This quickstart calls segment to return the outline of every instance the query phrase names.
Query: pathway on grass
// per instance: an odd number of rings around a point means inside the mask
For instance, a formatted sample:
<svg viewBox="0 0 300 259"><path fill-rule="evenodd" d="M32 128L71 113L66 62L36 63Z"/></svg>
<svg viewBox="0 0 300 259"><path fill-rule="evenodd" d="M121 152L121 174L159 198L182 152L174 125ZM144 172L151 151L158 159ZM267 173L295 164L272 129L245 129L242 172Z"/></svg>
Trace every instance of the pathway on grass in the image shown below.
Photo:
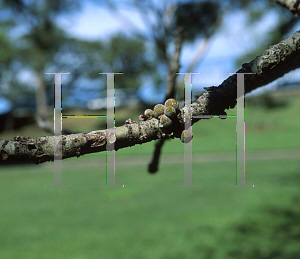
<svg viewBox="0 0 300 259"><path fill-rule="evenodd" d="M300 163L300 149L293 150L280 150L274 151L246 152L246 161L257 160L282 159L299 159ZM236 161L236 156L235 152L229 152L227 153L221 153L193 154L193 163L221 162L224 161ZM124 166L141 165L148 165L150 160L150 156L143 155L139 156L124 156L122 157L118 156L116 151L116 164ZM81 162L79 157L77 161L73 159L73 161L63 160L63 167L86 166L92 166L99 165L105 163L105 157L98 160L81 160ZM182 164L184 161L184 155L178 155L163 154L161 158L161 164Z"/></svg>

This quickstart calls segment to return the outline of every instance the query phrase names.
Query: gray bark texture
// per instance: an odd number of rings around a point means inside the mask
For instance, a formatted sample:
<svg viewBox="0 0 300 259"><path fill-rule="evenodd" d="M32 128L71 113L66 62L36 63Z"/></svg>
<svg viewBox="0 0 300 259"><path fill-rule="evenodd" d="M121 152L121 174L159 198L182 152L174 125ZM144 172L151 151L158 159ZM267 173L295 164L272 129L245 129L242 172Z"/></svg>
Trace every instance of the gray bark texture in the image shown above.
<svg viewBox="0 0 300 259"><path fill-rule="evenodd" d="M276 3L288 9L296 16L300 15L300 0L272 0Z"/></svg>

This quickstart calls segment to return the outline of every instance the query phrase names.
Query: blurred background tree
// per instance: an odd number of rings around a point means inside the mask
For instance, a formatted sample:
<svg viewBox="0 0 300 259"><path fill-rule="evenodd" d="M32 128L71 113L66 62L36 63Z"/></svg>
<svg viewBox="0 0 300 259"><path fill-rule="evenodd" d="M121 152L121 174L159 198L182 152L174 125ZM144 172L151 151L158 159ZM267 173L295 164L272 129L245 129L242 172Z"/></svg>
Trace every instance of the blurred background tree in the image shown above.
<svg viewBox="0 0 300 259"><path fill-rule="evenodd" d="M297 156L299 148L299 102L292 91L288 96L272 100L269 94L246 101L247 149L260 158L247 160L246 169L248 182L255 183L255 189L241 190L228 190L227 183L231 184L234 178L235 160L222 161L217 158L232 151L235 146L229 142L235 138L234 125L226 121L203 120L201 127L192 127L196 137L193 141L193 150L196 160L204 157L204 161L193 161L193 165L200 173L193 172L193 181L203 184L203 189L188 188L179 190L173 186L182 180L182 146L173 141L164 148L168 156L163 161L163 173L157 177L144 174L152 148L152 143L117 151L116 179L126 186L118 191L103 191L99 196L99 189L90 189L106 173L101 166L106 162L100 153L64 161L64 181L72 183L72 187L45 193L40 187L53 180L53 165L1 166L1 245L0 258L15 258L53 258L54 250L56 258L92 258L99 254L108 258L296 258L299 254L299 160ZM126 1L16 0L0 0L0 94L13 102L13 115L19 118L19 128L14 131L16 123L11 123L1 135L2 139L11 139L16 135L36 137L53 133L52 115L54 78L44 73L54 71L71 72L63 78L63 112L69 111L73 114L99 113L98 109L91 111L86 108L88 102L99 97L105 98L106 80L99 72L124 72L123 76L115 77L115 87L131 89L145 102L143 107L116 107L117 122L121 124L129 117L135 119L144 109L164 100L168 96L183 97L183 80L175 76L174 71L185 72L197 71L200 65L205 63L205 55L218 36L223 33L224 46L219 44L222 53L228 52L224 42L237 25L234 20L227 21L229 15L241 13L248 21L240 37L252 36L249 49L245 44L243 54L236 61L236 67L251 60L269 45L277 43L299 27L299 17L294 17L289 11L268 0L180 1L150 1L130 0ZM59 18L79 17L82 10L88 2L100 6L113 13L113 18L122 24L122 31L101 39L88 40L73 36L68 28L60 25ZM73 121L63 120L64 127L75 132L105 128L105 122L100 125L95 120ZM146 30L140 27L124 10L139 14ZM44 130L37 129L32 113L21 121L22 113L29 110L38 112L36 121ZM280 157L282 149L291 152L289 157ZM260 151L272 152L273 158L264 159L266 154ZM192 54L185 50L193 48ZM0 127L4 124L0 116ZM267 26L271 19L273 26ZM220 57L219 63L226 62ZM156 90L147 91L151 86ZM139 96L140 91L147 93ZM0 99L0 106L5 102Z"/></svg>
<svg viewBox="0 0 300 259"><path fill-rule="evenodd" d="M38 2L32 1L1 1L1 12L5 18L1 21L1 43L1 62L2 74L6 74L1 83L1 93L15 103L16 107L30 99L35 91L35 101L31 98L30 107L36 111L36 121L39 127L51 133L53 132L53 121L49 119L49 116L53 102L53 78L44 72L59 71L70 72L70 76L64 76L63 103L67 100L66 96L74 97L74 90L78 95L78 89L83 88L83 92L90 91L105 87L106 81L98 75L99 71L123 71L126 75L126 79L117 84L117 88L138 88L143 77L149 77L155 74L153 60L146 59L146 49L142 40L126 37L120 34L113 37L108 42L80 40L68 35L66 30L59 27L56 20L58 16L73 14L80 10L80 1L42 1ZM25 83L21 73L26 74L30 79ZM94 88L89 85L85 85L90 83Z"/></svg>
<svg viewBox="0 0 300 259"><path fill-rule="evenodd" d="M117 19L129 28L125 33L119 33L106 40L81 40L70 35L67 29L59 26L58 17L78 14L85 4L80 1L33 1L11 0L13 1L1 0L0 4L1 20L1 32L0 36L1 44L1 94L17 102L32 95L35 90L37 113L36 120L41 127L52 131L52 127L48 117L49 113L49 107L53 102L53 77L43 74L48 71L63 71L70 72L69 76L64 76L64 103L68 104L66 96L77 99L76 103L86 107L87 100L78 100L78 93L88 90L95 97L96 87L105 89L105 78L97 74L101 71L115 71L124 72L125 77L116 84L116 88L132 88L137 90L146 84L155 87L157 93L165 90L165 98L158 97L142 101L151 104L160 102L169 97L183 98L183 79L178 80L173 71L186 72L192 72L201 61L215 35L231 28L224 28L224 19L227 14L237 11L243 11L248 20L249 28L262 20L269 13L274 13L278 18L272 29L264 34L264 37L253 37L255 48L250 52L251 57L260 53L266 46L277 42L293 30L299 21L287 10L267 0L261 1L238 0L214 1L163 1L159 3L152 1L102 1L101 6L112 12ZM128 17L124 16L120 11L129 9L139 14L147 30L143 31ZM191 45L196 46L195 54L188 62L182 63L182 49ZM246 51L244 56L237 60L238 66L250 58ZM184 33L182 40L178 39L177 29L183 27ZM100 2L91 0L95 4L99 6ZM31 79L26 82L24 74Z"/></svg>

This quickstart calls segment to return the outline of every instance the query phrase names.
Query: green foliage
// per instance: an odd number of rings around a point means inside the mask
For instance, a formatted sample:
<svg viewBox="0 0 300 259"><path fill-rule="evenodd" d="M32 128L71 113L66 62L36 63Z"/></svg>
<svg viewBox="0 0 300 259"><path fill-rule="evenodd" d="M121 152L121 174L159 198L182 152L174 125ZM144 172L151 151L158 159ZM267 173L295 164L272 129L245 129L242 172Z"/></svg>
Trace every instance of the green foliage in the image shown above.
<svg viewBox="0 0 300 259"><path fill-rule="evenodd" d="M24 67L28 67L37 72L44 71L46 66L49 62L53 62L53 58L54 54L58 52L60 45L68 39L64 31L55 26L54 23L47 18L44 18L43 21L26 34L21 37L20 41L23 42L23 46L20 46L18 53L20 61L23 63Z"/></svg>
<svg viewBox="0 0 300 259"><path fill-rule="evenodd" d="M10 1L1 1L1 5L0 14L3 19L2 24L12 30L22 28L22 33L17 34L9 33L5 34L7 44L1 45L0 64L6 64L5 69L1 73L13 74L13 77L6 77L2 84L7 84L13 86L8 89L11 90L5 94L12 99L17 99L21 94L24 99L29 94L33 94L34 87L21 81L19 76L21 72L29 72L36 78L41 76L45 76L47 66L55 64L53 59L58 51L62 43L68 39L65 32L56 25L54 21L55 17L60 14L75 11L78 6L78 2L66 0L62 1L33 1L14 0ZM50 78L46 77L41 79L46 81ZM56 71L61 71L58 64L58 66ZM52 88L53 82L47 87Z"/></svg>
<svg viewBox="0 0 300 259"><path fill-rule="evenodd" d="M14 51L13 45L7 34L2 31L0 31L0 47L1 45L0 52L0 65L7 67L10 63L14 54L13 55Z"/></svg>
<svg viewBox="0 0 300 259"><path fill-rule="evenodd" d="M147 52L145 41L143 41L137 38L133 37L130 38L122 34L117 34L112 37L104 46L100 53L102 57L102 62L100 66L105 71L124 72L124 79L120 81L116 84L116 88L136 88L140 87L142 83L141 81L143 77L150 77L155 76L157 72L155 64L156 61L148 57L152 57Z"/></svg>
<svg viewBox="0 0 300 259"><path fill-rule="evenodd" d="M264 109L272 109L281 108L287 105L288 101L283 99L283 100L276 98L270 92L266 92L257 96L247 97L245 103L246 101L246 105L255 106Z"/></svg>
<svg viewBox="0 0 300 259"><path fill-rule="evenodd" d="M182 26L184 29L186 40L191 41L196 40L194 39L201 36L203 37L207 37L211 35L214 31L219 21L218 17L220 14L220 6L217 2L205 1L200 2L192 2L179 4L176 10L175 15L175 24L177 28Z"/></svg>

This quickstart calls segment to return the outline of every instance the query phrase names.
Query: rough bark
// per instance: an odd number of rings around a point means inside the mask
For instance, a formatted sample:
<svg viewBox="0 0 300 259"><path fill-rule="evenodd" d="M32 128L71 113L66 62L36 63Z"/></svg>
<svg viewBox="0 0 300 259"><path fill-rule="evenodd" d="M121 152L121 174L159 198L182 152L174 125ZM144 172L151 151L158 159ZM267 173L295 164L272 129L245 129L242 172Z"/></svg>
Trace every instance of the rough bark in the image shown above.
<svg viewBox="0 0 300 259"><path fill-rule="evenodd" d="M296 16L300 15L300 0L272 0L275 2L284 7L288 9Z"/></svg>
<svg viewBox="0 0 300 259"><path fill-rule="evenodd" d="M105 130L100 130L82 133L67 135L63 135L61 140L62 148L62 159L97 152L106 151L106 144L115 143L115 150L148 142L163 137L172 133L172 137L178 138L184 128L184 112L182 108L178 114L177 119L167 131L161 127L158 120L154 118L146 121L135 122L130 119L127 120L124 126L113 129ZM243 64L242 68L237 73L255 73L250 75L245 75L245 93L248 93L257 88L265 85L284 75L286 73L300 67L300 31L297 31L287 39L275 45L271 46L260 55L249 63ZM42 137L34 139L17 136L14 141L0 140L0 164L6 161L21 162L31 162L40 163L54 160L54 150L55 136ZM192 116L207 115L221 115L226 114L224 110L235 107L236 103L237 77L235 73L227 79L218 87L213 86L208 88L206 92L198 98L196 102L192 104ZM201 119L193 119L193 124Z"/></svg>

